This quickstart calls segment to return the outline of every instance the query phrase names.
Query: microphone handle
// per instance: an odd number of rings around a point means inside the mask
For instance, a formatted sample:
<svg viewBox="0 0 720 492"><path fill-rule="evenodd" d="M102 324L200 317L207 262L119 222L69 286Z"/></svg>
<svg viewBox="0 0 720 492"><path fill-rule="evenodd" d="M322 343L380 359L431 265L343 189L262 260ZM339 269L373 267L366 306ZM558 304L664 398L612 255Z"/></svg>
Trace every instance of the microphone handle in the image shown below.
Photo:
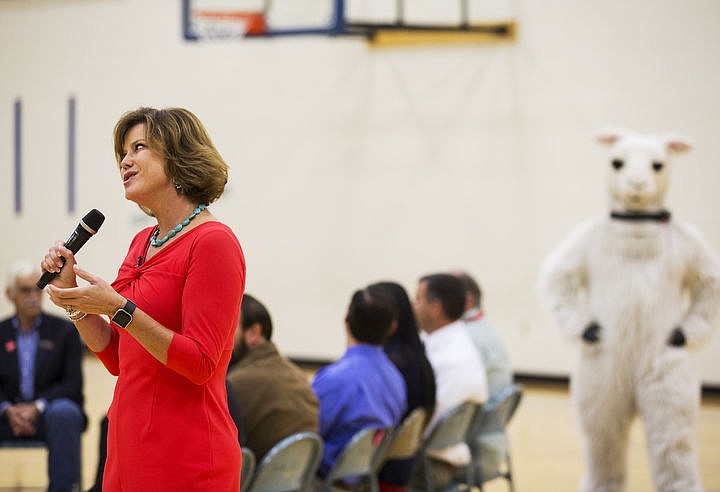
<svg viewBox="0 0 720 492"><path fill-rule="evenodd" d="M42 275L36 284L38 288L43 289L59 274L54 272L43 271ZM64 257L62 260L64 266Z"/></svg>
<svg viewBox="0 0 720 492"><path fill-rule="evenodd" d="M65 245L74 255L83 246L92 235L79 225L65 243ZM36 284L38 288L42 289L56 277L59 273L43 271L42 275ZM65 262L65 258L60 257L64 267Z"/></svg>

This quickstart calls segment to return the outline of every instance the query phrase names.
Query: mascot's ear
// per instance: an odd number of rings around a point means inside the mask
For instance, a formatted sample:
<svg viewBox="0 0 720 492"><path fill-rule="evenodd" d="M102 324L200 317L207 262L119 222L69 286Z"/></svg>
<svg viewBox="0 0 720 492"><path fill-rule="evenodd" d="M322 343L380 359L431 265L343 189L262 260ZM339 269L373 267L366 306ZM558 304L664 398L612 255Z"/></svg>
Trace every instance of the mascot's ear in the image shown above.
<svg viewBox="0 0 720 492"><path fill-rule="evenodd" d="M596 132L594 136L596 141L601 144L606 145L612 145L622 138L630 134L627 130L617 127L604 127Z"/></svg>
<svg viewBox="0 0 720 492"><path fill-rule="evenodd" d="M662 140L668 153L675 154L685 152L691 149L692 147L690 140L683 136L674 134L663 135Z"/></svg>

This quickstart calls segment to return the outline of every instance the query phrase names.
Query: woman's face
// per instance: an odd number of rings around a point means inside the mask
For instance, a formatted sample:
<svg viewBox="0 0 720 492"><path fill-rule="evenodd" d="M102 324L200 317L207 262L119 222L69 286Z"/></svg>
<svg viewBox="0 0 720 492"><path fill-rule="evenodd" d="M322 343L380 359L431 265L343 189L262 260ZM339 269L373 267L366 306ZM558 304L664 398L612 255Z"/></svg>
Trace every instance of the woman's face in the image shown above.
<svg viewBox="0 0 720 492"><path fill-rule="evenodd" d="M127 132L123 145L124 156L120 164L120 171L124 186L126 199L151 208L152 203L162 197L165 193L174 190L171 179L166 173L166 159L148 147L145 135L145 124L141 123L134 126Z"/></svg>

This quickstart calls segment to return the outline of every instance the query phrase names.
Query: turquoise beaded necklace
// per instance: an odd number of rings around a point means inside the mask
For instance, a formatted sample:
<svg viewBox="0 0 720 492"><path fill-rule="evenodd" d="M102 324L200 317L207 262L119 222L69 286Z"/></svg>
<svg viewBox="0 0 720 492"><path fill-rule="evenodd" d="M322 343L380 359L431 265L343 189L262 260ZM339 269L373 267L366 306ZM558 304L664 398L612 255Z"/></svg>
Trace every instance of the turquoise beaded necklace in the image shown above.
<svg viewBox="0 0 720 492"><path fill-rule="evenodd" d="M151 237L150 242L153 247L160 247L171 238L181 231L184 227L188 225L191 220L195 218L198 214L207 208L207 204L201 204L196 208L195 208L191 214L179 224L169 231L167 235L161 239L158 240L157 237L159 233L159 228L157 228Z"/></svg>

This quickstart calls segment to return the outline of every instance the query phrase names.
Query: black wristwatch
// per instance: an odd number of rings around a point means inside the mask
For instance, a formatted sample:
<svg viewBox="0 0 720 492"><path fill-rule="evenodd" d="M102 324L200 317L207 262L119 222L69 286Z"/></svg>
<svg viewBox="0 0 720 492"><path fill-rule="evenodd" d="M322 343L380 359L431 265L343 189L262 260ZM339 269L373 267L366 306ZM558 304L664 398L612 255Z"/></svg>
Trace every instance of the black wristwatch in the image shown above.
<svg viewBox="0 0 720 492"><path fill-rule="evenodd" d="M112 322L120 328L125 329L129 325L133 318L133 313L136 309L136 305L130 300L126 300L126 304L121 308L117 310L111 319Z"/></svg>

